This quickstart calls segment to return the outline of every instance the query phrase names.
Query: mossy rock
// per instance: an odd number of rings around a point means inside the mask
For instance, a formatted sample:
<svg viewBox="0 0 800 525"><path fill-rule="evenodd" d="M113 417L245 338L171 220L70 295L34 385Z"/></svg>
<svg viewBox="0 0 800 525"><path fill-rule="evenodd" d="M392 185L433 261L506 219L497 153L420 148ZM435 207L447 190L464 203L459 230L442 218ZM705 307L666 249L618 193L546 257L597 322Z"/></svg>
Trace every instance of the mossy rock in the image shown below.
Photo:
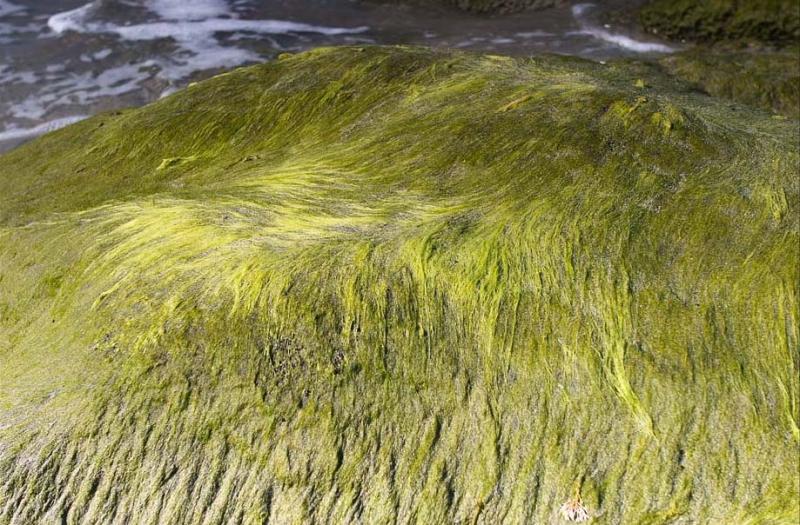
<svg viewBox="0 0 800 525"><path fill-rule="evenodd" d="M792 48L780 51L757 49L733 49L697 47L687 51L667 56L660 60L660 64L671 74L694 84L711 95L721 97L775 112L790 118L800 118L800 48Z"/></svg>
<svg viewBox="0 0 800 525"><path fill-rule="evenodd" d="M797 523L800 478L798 314L798 123L708 98L656 73L641 79L636 68L555 57L516 59L407 48L324 48L215 77L143 108L99 116L47 135L0 157L0 523L558 523L561 504L578 494L596 523Z"/></svg>
<svg viewBox="0 0 800 525"><path fill-rule="evenodd" d="M707 42L714 42L734 40L753 40L781 44L800 42L800 3L795 0L656 0L640 9L640 20L646 29L668 38Z"/></svg>

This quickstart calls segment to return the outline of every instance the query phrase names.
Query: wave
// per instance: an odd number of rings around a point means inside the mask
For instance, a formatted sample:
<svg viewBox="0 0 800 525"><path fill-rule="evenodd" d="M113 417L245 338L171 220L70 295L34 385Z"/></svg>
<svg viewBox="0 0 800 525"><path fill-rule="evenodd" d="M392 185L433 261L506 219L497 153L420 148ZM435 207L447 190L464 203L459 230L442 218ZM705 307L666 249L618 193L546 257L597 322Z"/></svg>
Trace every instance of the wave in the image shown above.
<svg viewBox="0 0 800 525"><path fill-rule="evenodd" d="M57 33L72 31L84 33L104 33L115 34L124 39L131 40L150 40L164 38L172 38L179 41L193 39L212 38L215 32L247 32L268 34L313 33L331 36L362 33L368 31L370 27L364 26L350 28L330 27L280 20L254 20L224 17L207 2L200 2L208 8L196 10L192 7L164 7L162 2L156 2L152 8L156 14L162 15L164 19L156 22L128 25L120 25L104 22L93 22L89 20L98 4L90 3L76 9L52 15L48 20L47 24L50 29ZM203 13L216 16L196 16Z"/></svg>
<svg viewBox="0 0 800 525"><path fill-rule="evenodd" d="M25 10L25 7L17 5L6 0L0 0L0 17L20 12Z"/></svg>
<svg viewBox="0 0 800 525"><path fill-rule="evenodd" d="M82 115L78 116L71 116L58 119L52 120L30 128L11 128L0 132L0 143L4 142L20 140L31 138L56 130L88 118L88 116Z"/></svg>
<svg viewBox="0 0 800 525"><path fill-rule="evenodd" d="M111 34L128 41L145 41L171 38L180 48L167 60L157 64L161 70L159 76L172 82L182 80L199 71L234 67L263 60L260 55L249 49L228 44L224 45L215 37L219 33L278 35L312 33L326 36L353 35L363 33L370 29L366 26L349 28L321 26L283 20L261 19L240 19L223 4L213 0L203 0L190 8L183 4L162 0L155 0L145 5L150 11L159 17L156 21L125 25L121 25L96 19L95 15L100 3L90 3L76 9L56 14L49 18L47 24L52 31L59 34L70 31L94 34Z"/></svg>
<svg viewBox="0 0 800 525"><path fill-rule="evenodd" d="M571 32L571 34L584 34L628 50L640 53L670 53L675 51L675 49L667 45L655 42L648 42L637 40L629 36L619 33L613 33L588 21L584 16L588 11L594 7L594 4L584 3L582 4L577 4L572 7L572 13L579 25L581 29L578 31Z"/></svg>

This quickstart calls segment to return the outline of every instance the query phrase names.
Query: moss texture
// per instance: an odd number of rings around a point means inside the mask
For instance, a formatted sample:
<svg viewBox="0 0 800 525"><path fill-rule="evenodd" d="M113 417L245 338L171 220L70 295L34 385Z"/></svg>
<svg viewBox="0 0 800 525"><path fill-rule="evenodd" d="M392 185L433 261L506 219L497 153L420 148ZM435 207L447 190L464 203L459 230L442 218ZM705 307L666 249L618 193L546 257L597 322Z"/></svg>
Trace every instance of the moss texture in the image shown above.
<svg viewBox="0 0 800 525"><path fill-rule="evenodd" d="M512 59L405 48L321 49L216 77L141 109L105 115L56 131L0 158L0 523L558 523L560 506L577 494L597 523L797 523L799 510L798 259L798 123L688 92L664 76L639 77L630 67L559 58Z"/></svg>
<svg viewBox="0 0 800 525"><path fill-rule="evenodd" d="M698 48L668 56L660 60L660 64L671 74L694 84L709 94L772 111L790 118L800 118L800 48L791 48L780 51L750 49Z"/></svg>
<svg viewBox="0 0 800 525"><path fill-rule="evenodd" d="M645 28L668 38L708 42L714 42L730 40L753 40L775 43L797 43L800 39L800 3L795 0L655 0L641 9L640 19Z"/></svg>

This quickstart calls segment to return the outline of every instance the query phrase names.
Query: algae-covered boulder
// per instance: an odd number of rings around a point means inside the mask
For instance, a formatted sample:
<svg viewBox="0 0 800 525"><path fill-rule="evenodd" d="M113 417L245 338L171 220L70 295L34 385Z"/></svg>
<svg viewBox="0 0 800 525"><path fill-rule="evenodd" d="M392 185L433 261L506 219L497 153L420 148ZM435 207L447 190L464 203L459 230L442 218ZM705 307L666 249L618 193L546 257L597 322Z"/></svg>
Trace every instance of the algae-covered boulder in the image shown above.
<svg viewBox="0 0 800 525"><path fill-rule="evenodd" d="M554 523L586 512L595 523L797 523L800 491L798 253L798 123L696 94L663 76L638 77L631 68L560 58L513 59L404 48L320 49L216 77L144 108L99 116L42 137L0 158L0 523Z"/></svg>
<svg viewBox="0 0 800 525"><path fill-rule="evenodd" d="M728 49L717 47L699 47L665 57L659 62L669 73L694 84L713 96L721 97L769 110L793 118L800 118L800 48L791 48L783 50L769 50L742 48Z"/></svg>
<svg viewBox="0 0 800 525"><path fill-rule="evenodd" d="M800 3L796 0L655 0L643 7L640 13L640 19L645 28L651 31L670 38L710 42L745 39L776 43L788 43L800 41Z"/></svg>

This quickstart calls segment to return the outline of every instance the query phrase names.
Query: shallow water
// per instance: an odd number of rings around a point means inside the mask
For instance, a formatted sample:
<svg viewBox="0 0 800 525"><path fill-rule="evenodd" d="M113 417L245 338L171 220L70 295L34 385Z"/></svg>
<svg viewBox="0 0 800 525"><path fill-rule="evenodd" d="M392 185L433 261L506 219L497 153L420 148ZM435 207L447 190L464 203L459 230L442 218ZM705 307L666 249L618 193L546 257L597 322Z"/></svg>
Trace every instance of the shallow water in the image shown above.
<svg viewBox="0 0 800 525"><path fill-rule="evenodd" d="M229 68L271 59L281 52L294 52L322 45L368 44L418 44L515 55L558 53L600 60L623 56L672 52L672 48L626 27L615 27L602 23L614 12L637 6L638 0L610 0L598 5L580 3L539 11L530 11L507 16L479 17L446 9L364 3L349 0L99 0L0 0L0 152L29 138L104 110L144 104L169 94L193 81Z"/></svg>

